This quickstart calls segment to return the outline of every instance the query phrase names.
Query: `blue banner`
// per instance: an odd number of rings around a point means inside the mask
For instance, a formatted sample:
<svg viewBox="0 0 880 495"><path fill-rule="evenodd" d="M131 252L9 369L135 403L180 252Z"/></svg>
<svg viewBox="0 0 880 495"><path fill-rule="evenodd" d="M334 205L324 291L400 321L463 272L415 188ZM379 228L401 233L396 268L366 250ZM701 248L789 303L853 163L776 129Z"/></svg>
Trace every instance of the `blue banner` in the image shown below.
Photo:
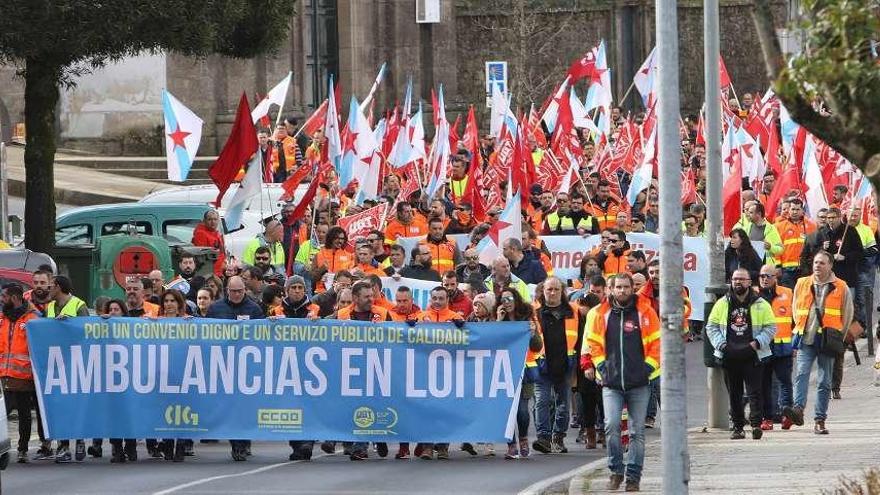
<svg viewBox="0 0 880 495"><path fill-rule="evenodd" d="M448 323L405 324L328 320L244 320L101 318L92 317L61 320L38 319L27 324L29 346L45 431L49 438L159 438L416 442L469 441L499 442L511 437L529 333L527 323L469 323L460 329Z"/></svg>

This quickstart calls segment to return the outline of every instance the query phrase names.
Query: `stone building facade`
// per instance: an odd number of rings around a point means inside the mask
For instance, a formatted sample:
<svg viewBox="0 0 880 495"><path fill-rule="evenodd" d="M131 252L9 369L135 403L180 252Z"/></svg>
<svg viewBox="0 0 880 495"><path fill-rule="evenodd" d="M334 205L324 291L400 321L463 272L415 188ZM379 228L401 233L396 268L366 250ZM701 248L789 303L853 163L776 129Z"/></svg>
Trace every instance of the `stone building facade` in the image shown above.
<svg viewBox="0 0 880 495"><path fill-rule="evenodd" d="M440 22L433 25L416 23L416 3L431 0L299 0L290 19L290 35L273 54L247 60L234 60L216 56L194 59L172 54L149 58L142 80L148 91L132 83L112 85L115 91L130 91L116 98L130 104L118 105L83 100L97 95L67 95L59 120L61 145L112 153L161 154L161 105L155 106L156 84L161 84L206 121L200 155L217 153L228 133L240 95L244 91L252 101L256 93L264 93L291 70L293 77L284 113L306 115L326 97L328 75L334 74L342 88L344 110L352 93L364 99L382 62L388 62L388 72L376 99L376 111L390 108L402 98L407 79L412 76L415 96L429 104L431 88L442 83L449 113L453 116L473 103L480 116L486 115L484 62L503 59L509 63L510 87L514 105L527 110L533 103L537 108L563 77L568 64L604 38L617 104L630 85L633 75L654 45L654 2L645 0L439 0ZM737 92L762 91L768 87L760 48L749 13L752 5L749 0L721 0L721 50ZM693 113L701 106L703 86L702 2L691 0L680 0L678 10L681 56L680 73L683 113ZM12 67L0 66L0 125L23 121L23 88ZM636 109L640 104L631 91L622 106ZM85 117L70 114L85 108L104 114ZM785 17L786 4L779 3L780 20Z"/></svg>

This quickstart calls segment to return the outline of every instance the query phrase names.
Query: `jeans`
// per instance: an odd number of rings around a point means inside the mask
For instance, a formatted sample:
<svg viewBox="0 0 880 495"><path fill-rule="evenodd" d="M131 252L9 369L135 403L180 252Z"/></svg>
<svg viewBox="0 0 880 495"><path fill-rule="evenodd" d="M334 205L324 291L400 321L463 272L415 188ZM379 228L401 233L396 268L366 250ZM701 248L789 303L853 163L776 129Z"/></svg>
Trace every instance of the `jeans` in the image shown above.
<svg viewBox="0 0 880 495"><path fill-rule="evenodd" d="M660 376L650 381L650 385L651 394L647 410L647 417L654 419L657 417L657 411L659 407L660 403Z"/></svg>
<svg viewBox="0 0 880 495"><path fill-rule="evenodd" d="M745 384L749 405L749 423L752 428L760 427L762 416L762 366L753 359L724 359L723 366L725 383L728 390L730 409L730 415L735 428L742 429L745 425L743 397L743 384Z"/></svg>
<svg viewBox="0 0 880 495"><path fill-rule="evenodd" d="M606 416L605 427L609 470L614 474L623 475L625 470L627 480L638 482L640 480L644 459L645 445L644 426L650 394L650 386L646 385L624 391L603 387L602 391L604 408ZM625 467L623 460L623 449L621 439L621 417L624 404L628 409L628 422L629 436L628 459Z"/></svg>
<svg viewBox="0 0 880 495"><path fill-rule="evenodd" d="M553 382L542 377L535 384L535 418L537 437L550 439L551 435L565 436L569 426L568 408L570 399L570 386L568 376L559 382ZM551 407L555 408L555 414L551 424Z"/></svg>
<svg viewBox="0 0 880 495"><path fill-rule="evenodd" d="M814 420L823 420L827 419L827 410L831 389L831 380L834 357L819 353L814 346L803 345L798 351L796 359L796 370L794 384L794 406L802 408L806 407L808 391L812 363L816 360L818 369L816 403L814 409Z"/></svg>
<svg viewBox="0 0 880 495"><path fill-rule="evenodd" d="M792 356L774 356L764 365L762 385L763 405L763 418L771 420L780 414L781 408L792 405L793 400L792 381ZM772 399L773 381L774 375L779 383L779 390L778 401L774 402Z"/></svg>

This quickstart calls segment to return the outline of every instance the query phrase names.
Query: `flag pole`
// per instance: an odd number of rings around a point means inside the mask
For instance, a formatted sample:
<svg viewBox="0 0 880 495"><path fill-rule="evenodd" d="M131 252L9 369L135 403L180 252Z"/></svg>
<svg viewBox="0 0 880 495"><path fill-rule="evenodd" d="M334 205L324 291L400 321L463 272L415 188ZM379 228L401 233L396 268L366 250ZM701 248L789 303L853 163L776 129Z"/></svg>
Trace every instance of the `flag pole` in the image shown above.
<svg viewBox="0 0 880 495"><path fill-rule="evenodd" d="M275 125L277 127L281 120L283 113L283 109L286 102L288 92L290 91L290 85L288 84L287 90L286 90L277 114ZM292 72L289 72L288 77L292 76Z"/></svg>

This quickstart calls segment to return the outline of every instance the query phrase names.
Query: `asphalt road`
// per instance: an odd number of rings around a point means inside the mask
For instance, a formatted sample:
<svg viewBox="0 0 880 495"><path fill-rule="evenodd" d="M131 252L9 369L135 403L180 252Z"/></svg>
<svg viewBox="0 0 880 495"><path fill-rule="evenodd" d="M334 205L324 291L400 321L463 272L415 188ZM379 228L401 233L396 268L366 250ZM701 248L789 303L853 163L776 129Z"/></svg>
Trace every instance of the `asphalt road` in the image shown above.
<svg viewBox="0 0 880 495"><path fill-rule="evenodd" d="M588 451L574 441L577 432L571 431L567 439L569 454L542 455L534 453L528 460L507 461L503 460L504 445L496 444L497 457L472 457L453 446L450 461L394 460L395 445L390 445L391 453L387 459L380 459L373 453L368 461L355 463L341 455L325 456L316 448L316 457L309 463L287 461L290 449L283 443L255 443L250 461L240 463L231 461L227 444L196 444L196 456L181 463L147 460L119 465L109 463L109 446L105 441L105 456L101 459L88 458L85 462L57 465L49 461L32 462L24 465L12 464L2 474L2 494L165 494L169 493L218 495L247 493L340 494L435 494L506 494L517 493L538 482L567 472L603 457L603 450ZM706 371L702 364L701 342L687 344L688 400L688 427L702 426L706 416ZM659 436L659 430L648 430L649 442ZM145 456L145 448L141 443L138 454ZM33 441L31 453L37 448Z"/></svg>

